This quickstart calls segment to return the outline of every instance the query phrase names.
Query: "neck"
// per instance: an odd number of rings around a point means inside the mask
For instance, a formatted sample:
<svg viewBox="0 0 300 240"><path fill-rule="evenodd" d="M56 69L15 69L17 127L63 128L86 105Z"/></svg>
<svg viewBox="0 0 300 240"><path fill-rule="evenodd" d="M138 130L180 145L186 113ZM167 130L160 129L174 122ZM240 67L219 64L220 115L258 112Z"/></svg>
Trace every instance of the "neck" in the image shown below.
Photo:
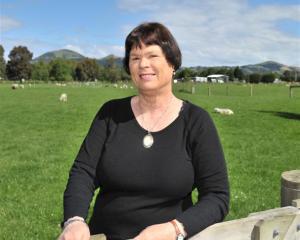
<svg viewBox="0 0 300 240"><path fill-rule="evenodd" d="M155 112L155 111L164 109L169 105L171 100L175 97L171 91L170 93L161 95L158 94L154 95L140 94L138 97L138 102L139 106L143 112Z"/></svg>

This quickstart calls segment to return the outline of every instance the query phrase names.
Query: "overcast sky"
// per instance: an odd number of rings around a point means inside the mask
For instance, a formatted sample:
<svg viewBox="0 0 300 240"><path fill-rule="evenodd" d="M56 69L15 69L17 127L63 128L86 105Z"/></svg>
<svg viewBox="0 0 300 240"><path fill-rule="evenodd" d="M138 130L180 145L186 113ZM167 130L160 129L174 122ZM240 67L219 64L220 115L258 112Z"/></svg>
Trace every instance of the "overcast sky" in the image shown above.
<svg viewBox="0 0 300 240"><path fill-rule="evenodd" d="M37 57L45 52L61 49L69 49L74 50L88 57L101 58L111 54L119 56L124 56L124 40L133 27L145 21L158 21L166 25L177 39L183 55L183 66L206 66L227 65L231 66L260 63L264 61L271 60L289 65L300 66L300 0L160 0L111 0L107 1L95 0L78 1L64 0L0 0L0 42L5 48L5 57L14 46L25 45Z"/></svg>

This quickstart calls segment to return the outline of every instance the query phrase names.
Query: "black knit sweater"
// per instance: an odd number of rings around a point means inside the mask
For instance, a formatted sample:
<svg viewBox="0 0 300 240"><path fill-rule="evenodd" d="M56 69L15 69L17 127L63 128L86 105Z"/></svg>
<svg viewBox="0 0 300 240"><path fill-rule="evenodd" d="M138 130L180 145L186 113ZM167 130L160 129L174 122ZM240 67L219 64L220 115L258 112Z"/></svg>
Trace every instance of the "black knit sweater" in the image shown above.
<svg viewBox="0 0 300 240"><path fill-rule="evenodd" d="M103 105L95 117L71 169L67 186L64 195L64 220L74 216L87 217L88 209L95 190L100 186L100 192L97 196L92 217L89 223L91 234L102 233L107 235L109 239L125 239L132 238L149 225L167 222L175 218L182 223L189 237L199 232L211 224L222 221L228 212L229 198L229 190L226 167L221 145L214 125L208 113L203 109L188 102L184 102L183 107L177 118L168 126L162 130L153 133L154 143L151 148L144 148L142 141L147 131L140 126L135 118L130 105L131 96L127 98L109 101ZM196 187L199 192L199 201L194 205L192 204L191 193Z"/></svg>

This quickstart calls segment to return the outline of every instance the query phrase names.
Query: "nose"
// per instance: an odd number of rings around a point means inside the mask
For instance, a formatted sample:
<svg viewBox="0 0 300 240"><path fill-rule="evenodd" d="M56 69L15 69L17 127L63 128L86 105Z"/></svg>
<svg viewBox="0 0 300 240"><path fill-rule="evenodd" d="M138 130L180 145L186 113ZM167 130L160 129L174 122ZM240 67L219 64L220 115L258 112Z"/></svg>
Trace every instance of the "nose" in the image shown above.
<svg viewBox="0 0 300 240"><path fill-rule="evenodd" d="M149 61L146 57L142 57L140 60L139 66L140 68L144 68L149 67Z"/></svg>

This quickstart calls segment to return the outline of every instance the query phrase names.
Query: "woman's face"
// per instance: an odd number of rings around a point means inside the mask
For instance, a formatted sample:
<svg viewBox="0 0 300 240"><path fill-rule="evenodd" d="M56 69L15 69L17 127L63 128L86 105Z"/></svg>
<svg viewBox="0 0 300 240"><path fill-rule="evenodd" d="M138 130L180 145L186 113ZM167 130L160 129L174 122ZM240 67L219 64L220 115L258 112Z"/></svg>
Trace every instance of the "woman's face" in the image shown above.
<svg viewBox="0 0 300 240"><path fill-rule="evenodd" d="M172 89L172 77L174 70L172 66L168 63L162 50L160 46L156 45L152 45L146 46L142 43L141 48L137 47L132 48L130 52L129 61L129 67L132 79L135 84L139 90L145 91L158 90L168 90L168 91Z"/></svg>

